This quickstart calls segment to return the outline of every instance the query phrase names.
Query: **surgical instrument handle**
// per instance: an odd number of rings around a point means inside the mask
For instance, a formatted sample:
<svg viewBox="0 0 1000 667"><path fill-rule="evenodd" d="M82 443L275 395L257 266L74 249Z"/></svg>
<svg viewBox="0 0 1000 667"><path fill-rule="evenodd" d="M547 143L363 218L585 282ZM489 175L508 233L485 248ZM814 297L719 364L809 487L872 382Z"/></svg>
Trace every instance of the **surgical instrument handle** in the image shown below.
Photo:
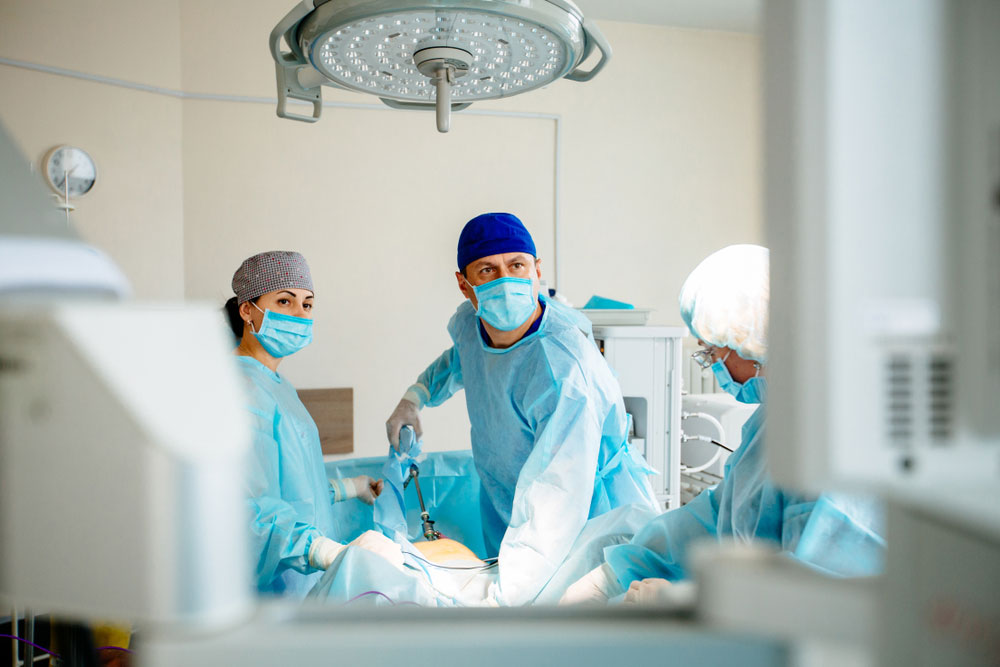
<svg viewBox="0 0 1000 667"><path fill-rule="evenodd" d="M440 533L433 528L434 521L430 519L429 514L426 510L419 483L419 468L413 463L410 468L410 478L414 483L416 490L421 513L422 525L425 539L432 541L440 538Z"/></svg>

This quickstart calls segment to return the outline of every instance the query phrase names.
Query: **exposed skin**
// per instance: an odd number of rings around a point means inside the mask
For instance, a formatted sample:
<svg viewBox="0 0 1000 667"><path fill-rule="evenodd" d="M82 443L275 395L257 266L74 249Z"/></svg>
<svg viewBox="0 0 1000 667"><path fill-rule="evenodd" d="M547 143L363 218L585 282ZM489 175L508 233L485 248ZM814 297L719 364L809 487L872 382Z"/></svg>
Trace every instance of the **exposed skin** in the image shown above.
<svg viewBox="0 0 1000 667"><path fill-rule="evenodd" d="M713 363L720 360L725 359L724 363L735 381L740 383L744 383L751 378L757 375L764 375L764 366L755 361L742 358L738 353L727 347L714 347L703 341L699 340L698 344L704 347L708 347L713 349L712 358Z"/></svg>
<svg viewBox="0 0 1000 667"><path fill-rule="evenodd" d="M312 319L314 295L313 291L297 288L290 288L267 293L256 299L256 307L249 301L240 304L239 313L244 322L244 329L240 343L234 352L239 356L248 356L255 359L274 372L282 360L269 354L261 345L252 331L259 331L264 317L264 311L268 310L297 317Z"/></svg>
<svg viewBox="0 0 1000 667"><path fill-rule="evenodd" d="M472 287L478 286L500 278L511 277L532 279L533 290L537 300L539 281L541 277L541 260L522 252L490 255L476 260L466 266L465 275L460 271L456 271L458 287L465 298L469 299L478 311L478 303ZM509 348L520 340L542 313L541 305L536 305L534 313L521 326L511 331L502 331L481 320L493 347L500 349Z"/></svg>

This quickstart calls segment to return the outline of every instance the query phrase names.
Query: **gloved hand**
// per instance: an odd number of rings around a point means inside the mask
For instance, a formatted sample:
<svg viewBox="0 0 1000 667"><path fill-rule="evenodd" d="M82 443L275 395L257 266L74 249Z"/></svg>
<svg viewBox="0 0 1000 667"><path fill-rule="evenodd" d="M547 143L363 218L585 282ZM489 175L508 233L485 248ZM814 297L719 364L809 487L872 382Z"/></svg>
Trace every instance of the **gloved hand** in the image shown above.
<svg viewBox="0 0 1000 667"><path fill-rule="evenodd" d="M399 432L402 427L408 424L413 427L417 439L422 438L422 428L419 416L419 406L406 398L402 398L390 416L386 423L386 429L388 438L391 445L398 451L400 444Z"/></svg>
<svg viewBox="0 0 1000 667"><path fill-rule="evenodd" d="M310 547L308 555L309 564L314 568L325 570L331 565L338 555L345 547L345 545L325 537L319 536L314 538Z"/></svg>
<svg viewBox="0 0 1000 667"><path fill-rule="evenodd" d="M398 569L403 569L403 557L400 546L380 533L370 530L346 545L322 536L314 538L308 554L309 563L312 567L325 570L331 565L340 553L348 546L355 546L366 549L382 557Z"/></svg>
<svg viewBox="0 0 1000 667"><path fill-rule="evenodd" d="M582 577L568 588L560 600L558 604L581 604L585 603L592 604L606 603L609 598L619 593L621 587L609 566L605 562Z"/></svg>
<svg viewBox="0 0 1000 667"><path fill-rule="evenodd" d="M396 568L402 570L404 561L403 555L399 544L391 540L381 533L371 530L365 532L347 545L363 548L380 556L386 560Z"/></svg>
<svg viewBox="0 0 1000 667"><path fill-rule="evenodd" d="M377 497L381 494L384 484L383 480L375 480L371 477L366 475L361 475L351 479L356 492L355 496L367 504L373 505Z"/></svg>
<svg viewBox="0 0 1000 667"><path fill-rule="evenodd" d="M625 595L623 602L627 604L642 605L659 605L666 604L670 599L671 582L660 578L648 578L646 579L633 581Z"/></svg>

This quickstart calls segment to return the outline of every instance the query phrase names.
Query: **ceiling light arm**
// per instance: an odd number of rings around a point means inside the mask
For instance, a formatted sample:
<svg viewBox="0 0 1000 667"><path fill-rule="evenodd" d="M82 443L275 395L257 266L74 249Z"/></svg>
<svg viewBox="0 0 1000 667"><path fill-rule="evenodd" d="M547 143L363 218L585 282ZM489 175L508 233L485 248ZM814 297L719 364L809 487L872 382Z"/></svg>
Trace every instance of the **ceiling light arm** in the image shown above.
<svg viewBox="0 0 1000 667"><path fill-rule="evenodd" d="M278 99L277 112L278 117L307 122L316 122L320 117L322 109L322 95L320 86L315 77L309 76L309 70L316 71L295 52L294 39L289 39L289 34L302 19L315 9L315 0L302 0L272 30L269 39L269 45L272 57L275 61ZM289 97L312 104L312 114L308 116L287 111L287 101ZM292 50L283 52L280 41L284 38Z"/></svg>
<svg viewBox="0 0 1000 667"><path fill-rule="evenodd" d="M593 22L585 19L582 25L587 43L583 57L580 62L584 62L590 54L595 45L601 52L601 58L595 66L588 71L583 71L578 68L567 74L565 78L580 82L588 81L595 77L607 64L611 60L612 52L610 44Z"/></svg>

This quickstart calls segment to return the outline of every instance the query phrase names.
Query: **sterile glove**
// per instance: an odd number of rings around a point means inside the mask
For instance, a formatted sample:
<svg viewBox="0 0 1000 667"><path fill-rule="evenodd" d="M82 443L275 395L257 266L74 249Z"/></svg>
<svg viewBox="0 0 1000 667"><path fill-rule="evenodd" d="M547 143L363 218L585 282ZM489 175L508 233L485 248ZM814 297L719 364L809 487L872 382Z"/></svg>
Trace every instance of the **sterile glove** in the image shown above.
<svg viewBox="0 0 1000 667"><path fill-rule="evenodd" d="M401 428L405 425L411 425L418 440L422 437L422 429L419 416L419 408L417 404L410 400L404 397L399 403L390 416L386 423L386 430L389 441L393 447L399 450L400 442L399 433Z"/></svg>
<svg viewBox="0 0 1000 667"><path fill-rule="evenodd" d="M623 602L627 604L642 605L663 605L671 601L670 593L672 586L671 582L660 578L649 578L633 581L625 595Z"/></svg>
<svg viewBox="0 0 1000 667"><path fill-rule="evenodd" d="M314 568L325 570L333 563L337 556L345 547L345 545L325 537L319 536L314 538L310 547L308 555L309 564Z"/></svg>
<svg viewBox="0 0 1000 667"><path fill-rule="evenodd" d="M558 604L601 604L606 603L610 597L618 594L621 588L610 567L605 563L583 576L568 588L560 600Z"/></svg>
<svg viewBox="0 0 1000 667"><path fill-rule="evenodd" d="M364 502L369 505L373 505L376 498L382 493L384 482L380 479L376 481L371 477L366 475L362 475L351 478L356 492L355 496Z"/></svg>
<svg viewBox="0 0 1000 667"><path fill-rule="evenodd" d="M321 536L314 539L310 548L308 556L311 567L326 570L347 546L354 546L366 549L382 557L395 567L402 570L403 566L403 556L399 545L376 531L368 530L347 545L335 541Z"/></svg>
<svg viewBox="0 0 1000 667"><path fill-rule="evenodd" d="M362 548L372 552L382 557L399 570L403 569L404 558L399 544L391 540L381 533L372 530L368 530L347 545Z"/></svg>

